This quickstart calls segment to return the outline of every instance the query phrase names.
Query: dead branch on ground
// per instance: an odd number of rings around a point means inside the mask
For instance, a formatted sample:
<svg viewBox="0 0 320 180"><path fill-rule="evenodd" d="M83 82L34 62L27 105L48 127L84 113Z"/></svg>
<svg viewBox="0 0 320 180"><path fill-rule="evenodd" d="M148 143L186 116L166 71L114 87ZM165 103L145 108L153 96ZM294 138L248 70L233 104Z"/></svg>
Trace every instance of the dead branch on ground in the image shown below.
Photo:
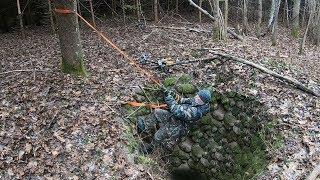
<svg viewBox="0 0 320 180"><path fill-rule="evenodd" d="M217 53L214 54L229 60L233 60L250 66L257 69L261 70L261 71L273 76L295 86L299 89L303 91L311 94L317 97L319 97L320 96L318 93L304 85L302 83L295 79L291 77L281 75L273 71L262 66L252 62L245 59L233 56L228 54L215 52Z"/></svg>

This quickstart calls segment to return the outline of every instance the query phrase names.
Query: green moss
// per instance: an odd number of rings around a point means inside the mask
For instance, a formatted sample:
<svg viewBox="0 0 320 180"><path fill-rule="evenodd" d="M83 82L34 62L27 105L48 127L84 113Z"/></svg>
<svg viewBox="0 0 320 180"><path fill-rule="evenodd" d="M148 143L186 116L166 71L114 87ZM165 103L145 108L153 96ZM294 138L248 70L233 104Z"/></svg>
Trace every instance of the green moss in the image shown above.
<svg viewBox="0 0 320 180"><path fill-rule="evenodd" d="M179 93L188 94L192 94L196 93L197 90L195 86L191 84L179 84L176 89Z"/></svg>
<svg viewBox="0 0 320 180"><path fill-rule="evenodd" d="M177 81L178 80L174 77L170 77L166 78L163 82L163 85L166 87L170 87L175 85Z"/></svg>
<svg viewBox="0 0 320 180"><path fill-rule="evenodd" d="M63 59L61 61L61 66L62 72L69 74L72 74L78 76L88 77L89 75L87 71L86 71L84 66L83 57L79 57L78 59L79 63L76 65L70 64L67 60Z"/></svg>
<svg viewBox="0 0 320 180"><path fill-rule="evenodd" d="M148 167L153 166L157 164L157 162L150 157L142 155L139 155L136 160L137 160L137 163L144 165Z"/></svg>
<svg viewBox="0 0 320 180"><path fill-rule="evenodd" d="M182 83L190 83L191 79L192 81L192 76L188 74L182 74L179 79L179 82Z"/></svg>
<svg viewBox="0 0 320 180"><path fill-rule="evenodd" d="M138 140L134 137L133 132L133 130L131 126L129 125L125 125L124 135L123 135L126 140L127 144L126 144L128 149L130 152L131 153L132 153L138 149L138 144L139 146Z"/></svg>

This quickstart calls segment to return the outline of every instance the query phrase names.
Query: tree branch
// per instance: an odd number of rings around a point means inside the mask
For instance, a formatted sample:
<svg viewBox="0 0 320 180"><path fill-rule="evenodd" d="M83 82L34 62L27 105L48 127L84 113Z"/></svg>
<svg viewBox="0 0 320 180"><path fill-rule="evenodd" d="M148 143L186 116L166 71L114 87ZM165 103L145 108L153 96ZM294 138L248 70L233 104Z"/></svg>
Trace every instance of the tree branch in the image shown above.
<svg viewBox="0 0 320 180"><path fill-rule="evenodd" d="M203 9L196 4L191 0L188 0L190 4L191 5L198 9L200 11L204 14L208 16L211 20L216 21L216 19L207 11ZM243 41L243 38L239 35L233 31L231 29L227 28L227 32L236 38L241 41Z"/></svg>
<svg viewBox="0 0 320 180"><path fill-rule="evenodd" d="M318 93L311 89L307 87L301 83L297 80L291 77L285 76L283 76L275 72L260 65L254 63L245 59L239 58L228 54L220 53L214 53L217 55L221 57L223 57L229 60L234 60L258 69L264 72L277 78L287 82L287 83L292 84L298 88L299 89L313 95L317 97L320 97L320 96Z"/></svg>

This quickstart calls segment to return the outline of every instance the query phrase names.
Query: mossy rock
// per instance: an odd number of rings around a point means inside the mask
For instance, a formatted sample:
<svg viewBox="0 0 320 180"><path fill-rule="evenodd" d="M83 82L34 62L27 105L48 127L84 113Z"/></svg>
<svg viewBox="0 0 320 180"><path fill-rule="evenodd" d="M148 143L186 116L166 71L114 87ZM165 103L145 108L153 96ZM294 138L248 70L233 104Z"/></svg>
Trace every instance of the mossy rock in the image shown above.
<svg viewBox="0 0 320 180"><path fill-rule="evenodd" d="M179 82L182 83L191 83L189 82L193 79L191 75L187 74L182 74L179 79Z"/></svg>
<svg viewBox="0 0 320 180"><path fill-rule="evenodd" d="M177 83L177 79L174 77L170 77L166 78L163 82L163 85L166 87L170 87L175 85Z"/></svg>
<svg viewBox="0 0 320 180"><path fill-rule="evenodd" d="M179 93L186 94L193 94L197 92L197 90L195 86L191 84L185 83L187 84L179 84L176 88L176 89Z"/></svg>
<svg viewBox="0 0 320 180"><path fill-rule="evenodd" d="M182 160L188 160L190 158L190 154L183 151L177 146L176 146L172 154L173 156L178 158Z"/></svg>
<svg viewBox="0 0 320 180"><path fill-rule="evenodd" d="M204 156L205 152L202 148L201 148L199 144L194 144L196 145L193 145L191 150L192 156L199 158L201 158L203 154Z"/></svg>

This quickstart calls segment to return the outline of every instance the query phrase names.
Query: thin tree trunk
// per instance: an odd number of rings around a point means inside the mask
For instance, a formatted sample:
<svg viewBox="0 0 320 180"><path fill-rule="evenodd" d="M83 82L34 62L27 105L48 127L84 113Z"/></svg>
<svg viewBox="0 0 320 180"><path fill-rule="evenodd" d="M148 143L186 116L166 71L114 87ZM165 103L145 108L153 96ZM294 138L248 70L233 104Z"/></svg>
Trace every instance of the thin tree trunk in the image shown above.
<svg viewBox="0 0 320 180"><path fill-rule="evenodd" d="M52 11L51 0L46 1L48 2L48 8L50 19L51 26L53 34L55 31L55 27L53 17Z"/></svg>
<svg viewBox="0 0 320 180"><path fill-rule="evenodd" d="M125 6L125 2L124 1L126 0L121 0L122 11L123 17L123 21L126 26L126 17Z"/></svg>
<svg viewBox="0 0 320 180"><path fill-rule="evenodd" d="M292 14L292 35L297 38L298 36L299 38L300 26L299 22L300 6L301 0L294 0L294 2Z"/></svg>
<svg viewBox="0 0 320 180"><path fill-rule="evenodd" d="M303 38L301 39L300 48L299 54L304 54L304 50L306 39L309 29L311 22L312 22L315 9L315 5L314 0L309 0L310 13L308 22Z"/></svg>
<svg viewBox="0 0 320 180"><path fill-rule="evenodd" d="M77 2L77 6L79 15L82 16L81 9L80 0L76 0ZM51 1L53 0L48 0Z"/></svg>
<svg viewBox="0 0 320 180"><path fill-rule="evenodd" d="M275 12L273 25L272 38L272 44L274 47L277 43L278 26L278 18L279 10L281 2L281 0L276 0L275 4L276 8L275 6Z"/></svg>
<svg viewBox="0 0 320 180"><path fill-rule="evenodd" d="M245 34L248 32L248 15L247 17L248 13L248 9L247 8L248 2L247 0L243 0L243 30Z"/></svg>
<svg viewBox="0 0 320 180"><path fill-rule="evenodd" d="M176 0L175 8L176 12L177 14L179 10L179 0Z"/></svg>
<svg viewBox="0 0 320 180"><path fill-rule="evenodd" d="M137 18L140 23L141 17L141 15L140 8L141 10L140 6L141 8L140 4L140 0L136 0L136 8Z"/></svg>
<svg viewBox="0 0 320 180"><path fill-rule="evenodd" d="M20 5L20 1L18 0L16 1L17 5L18 17L19 18L20 30L23 37L25 37L24 29L23 22L23 17L21 11Z"/></svg>
<svg viewBox="0 0 320 180"><path fill-rule="evenodd" d="M154 14L155 22L158 22L159 21L158 10L158 0L154 0Z"/></svg>
<svg viewBox="0 0 320 180"><path fill-rule="evenodd" d="M199 11L199 21L201 24L202 20L202 13L203 12ZM203 0L200 0L199 3L199 7L203 8L202 7L202 4Z"/></svg>
<svg viewBox="0 0 320 180"><path fill-rule="evenodd" d="M288 0L285 0L285 20L286 24L285 22L287 29L289 26L289 11Z"/></svg>
<svg viewBox="0 0 320 180"><path fill-rule="evenodd" d="M260 37L261 35L261 27L262 19L263 13L262 15L263 11L262 0L258 0L258 11L257 15L258 13L257 17L258 21L257 19L257 26L256 33L257 37Z"/></svg>
<svg viewBox="0 0 320 180"><path fill-rule="evenodd" d="M84 66L84 55L81 42L79 25L77 16L73 13L68 14L56 12L56 19L61 52L62 55L61 66L63 72L77 75L82 76L88 76ZM77 12L77 4L76 0L60 1L55 0L53 1L55 9L69 9L74 12Z"/></svg>
<svg viewBox="0 0 320 180"><path fill-rule="evenodd" d="M90 9L92 21L95 28L96 27L95 18L93 7L92 0L89 0Z"/></svg>
<svg viewBox="0 0 320 180"><path fill-rule="evenodd" d="M225 7L224 11L225 9L224 13L225 27L228 27L228 9L229 11L228 4L228 0L224 0L225 4L224 9Z"/></svg>
<svg viewBox="0 0 320 180"><path fill-rule="evenodd" d="M114 0L111 1L112 17L114 17L115 14L114 13L116 10Z"/></svg>

